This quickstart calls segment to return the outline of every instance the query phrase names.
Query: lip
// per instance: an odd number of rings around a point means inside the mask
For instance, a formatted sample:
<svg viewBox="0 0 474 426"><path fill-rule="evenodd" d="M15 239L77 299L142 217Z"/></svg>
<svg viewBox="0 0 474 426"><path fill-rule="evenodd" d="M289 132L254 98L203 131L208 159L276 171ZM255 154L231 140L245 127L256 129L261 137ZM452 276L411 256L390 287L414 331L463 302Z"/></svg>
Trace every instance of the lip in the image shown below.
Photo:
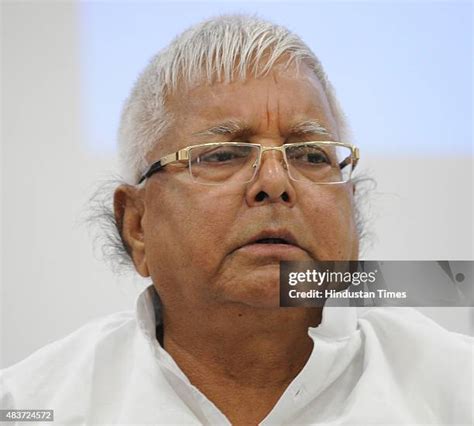
<svg viewBox="0 0 474 426"><path fill-rule="evenodd" d="M299 246L297 240L291 232L285 229L276 229L272 230L268 229L262 231L255 235L250 238L244 245L258 244L265 245L286 245ZM276 243L264 244L258 243L259 240L266 239L271 239L270 238L277 239L275 238L286 240L287 244Z"/></svg>
<svg viewBox="0 0 474 426"><path fill-rule="evenodd" d="M306 252L299 244L295 236L289 231L285 229L275 229L273 230L264 230L253 236L237 248L238 252L243 252L249 255L260 257L260 256L278 258L284 260L296 260L301 259L302 252ZM284 239L287 243L260 243L259 240L264 239L269 239L272 238Z"/></svg>
<svg viewBox="0 0 474 426"><path fill-rule="evenodd" d="M238 252L245 254L251 257L260 257L271 258L281 260L292 261L302 260L302 254L305 252L299 247L294 245L286 244L264 244L254 243L252 244L245 245L238 250Z"/></svg>

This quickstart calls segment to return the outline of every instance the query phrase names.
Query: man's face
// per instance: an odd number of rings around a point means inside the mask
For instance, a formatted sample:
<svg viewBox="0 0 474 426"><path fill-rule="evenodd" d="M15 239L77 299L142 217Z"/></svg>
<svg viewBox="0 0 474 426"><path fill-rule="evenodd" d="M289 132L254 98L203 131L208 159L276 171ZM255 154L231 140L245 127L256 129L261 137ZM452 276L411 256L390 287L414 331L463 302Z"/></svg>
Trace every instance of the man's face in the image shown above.
<svg viewBox="0 0 474 426"><path fill-rule="evenodd" d="M358 238L354 221L353 184L320 185L290 180L282 162L281 152L269 150L263 154L260 170L254 180L247 184L234 184L211 186L193 183L187 168L179 166L168 166L147 180L144 191L140 191L144 208L141 224L143 231L143 260L166 306L179 302L189 307L206 304L240 303L256 307L276 307L279 300L279 262L285 260L339 260L356 259L358 255ZM173 117L173 125L149 156L150 162L190 145L222 141L245 141L270 146L310 140L337 140L338 132L324 92L316 77L304 65L297 76L294 67L287 70L277 66L266 78L200 87L172 96L167 105ZM291 131L297 124L317 120L330 134L296 134ZM283 238L293 244L263 244L255 241L259 238ZM228 122L239 128L229 134ZM209 129L215 129L203 135Z"/></svg>

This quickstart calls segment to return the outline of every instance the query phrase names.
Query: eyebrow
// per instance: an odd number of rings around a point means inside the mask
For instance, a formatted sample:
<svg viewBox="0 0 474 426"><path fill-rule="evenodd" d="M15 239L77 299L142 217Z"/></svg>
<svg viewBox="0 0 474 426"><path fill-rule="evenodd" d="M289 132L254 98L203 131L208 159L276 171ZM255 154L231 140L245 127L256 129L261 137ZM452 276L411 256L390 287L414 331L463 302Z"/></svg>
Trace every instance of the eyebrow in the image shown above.
<svg viewBox="0 0 474 426"><path fill-rule="evenodd" d="M193 133L193 136L231 136L252 134L252 127L241 121L235 120L228 120L204 130ZM320 135L333 137L331 132L324 127L320 122L314 119L310 119L299 122L291 126L288 133L291 135Z"/></svg>
<svg viewBox="0 0 474 426"><path fill-rule="evenodd" d="M243 122L235 120L228 120L223 122L204 130L193 133L193 136L221 136L242 134L246 134L251 132L251 127Z"/></svg>
<svg viewBox="0 0 474 426"><path fill-rule="evenodd" d="M316 120L312 119L311 120L307 120L294 124L289 130L289 134L303 135L314 134L328 136L332 136L331 132L328 130L320 123Z"/></svg>

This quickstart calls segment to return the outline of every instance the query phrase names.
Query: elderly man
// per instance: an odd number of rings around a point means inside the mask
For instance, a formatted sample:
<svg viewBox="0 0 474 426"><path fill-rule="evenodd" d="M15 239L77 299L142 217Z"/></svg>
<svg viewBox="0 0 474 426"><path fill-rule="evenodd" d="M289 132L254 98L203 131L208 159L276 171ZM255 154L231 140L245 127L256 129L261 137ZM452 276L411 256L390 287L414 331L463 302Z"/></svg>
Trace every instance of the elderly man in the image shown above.
<svg viewBox="0 0 474 426"><path fill-rule="evenodd" d="M352 172L358 161L358 149L347 143L348 133L343 115L317 58L298 37L282 27L253 18L230 16L213 19L187 31L154 58L138 80L126 104L119 134L125 182L116 188L114 196L115 221L125 250L139 275L151 278L152 284L138 296L135 312L122 312L89 323L71 335L40 350L22 362L3 371L2 408L55 409L55 419L62 424L365 424L470 423L471 417L472 340L446 331L412 310L372 309L359 319L354 308L279 308L279 265L284 260L358 260L359 234L356 224Z"/></svg>

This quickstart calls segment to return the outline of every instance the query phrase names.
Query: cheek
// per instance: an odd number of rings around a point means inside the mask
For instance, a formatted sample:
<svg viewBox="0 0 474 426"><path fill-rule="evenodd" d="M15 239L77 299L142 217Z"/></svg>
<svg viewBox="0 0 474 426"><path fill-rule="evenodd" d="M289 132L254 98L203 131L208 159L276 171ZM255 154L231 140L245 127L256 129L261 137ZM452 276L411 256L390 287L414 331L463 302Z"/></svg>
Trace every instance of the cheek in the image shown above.
<svg viewBox="0 0 474 426"><path fill-rule="evenodd" d="M220 188L197 186L181 185L177 183L159 197L155 201L150 203L150 207L147 211L145 233L148 253L158 268L181 270L185 272L189 269L198 270L204 274L210 273L217 268L227 250L225 237L235 221L241 201L235 196L229 196L229 191L225 192Z"/></svg>
<svg viewBox="0 0 474 426"><path fill-rule="evenodd" d="M305 222L311 224L311 229L315 238L316 250L318 254L328 260L348 259L352 255L355 242L357 238L354 216L354 212L353 199L351 189L347 186L339 187L324 187L319 190L317 195L305 198L303 211L307 213Z"/></svg>

